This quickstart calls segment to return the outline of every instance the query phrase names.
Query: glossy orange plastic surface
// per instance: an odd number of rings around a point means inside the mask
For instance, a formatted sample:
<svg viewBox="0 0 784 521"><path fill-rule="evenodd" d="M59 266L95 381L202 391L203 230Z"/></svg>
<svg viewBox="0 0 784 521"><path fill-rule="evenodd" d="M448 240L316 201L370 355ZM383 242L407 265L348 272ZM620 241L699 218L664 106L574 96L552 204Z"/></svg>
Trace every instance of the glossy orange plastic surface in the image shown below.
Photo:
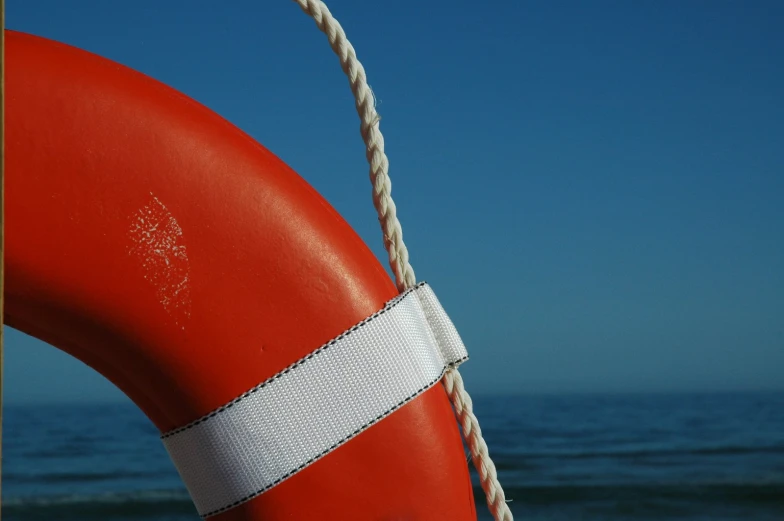
<svg viewBox="0 0 784 521"><path fill-rule="evenodd" d="M6 323L72 354L111 380L141 408L162 432L188 423L244 392L372 313L396 294L395 287L373 254L335 210L281 160L213 112L159 82L113 62L72 47L30 35L6 31ZM212 518L222 520L369 520L474 521L475 513L467 465L456 421L443 387L438 385L338 449L252 501Z"/></svg>

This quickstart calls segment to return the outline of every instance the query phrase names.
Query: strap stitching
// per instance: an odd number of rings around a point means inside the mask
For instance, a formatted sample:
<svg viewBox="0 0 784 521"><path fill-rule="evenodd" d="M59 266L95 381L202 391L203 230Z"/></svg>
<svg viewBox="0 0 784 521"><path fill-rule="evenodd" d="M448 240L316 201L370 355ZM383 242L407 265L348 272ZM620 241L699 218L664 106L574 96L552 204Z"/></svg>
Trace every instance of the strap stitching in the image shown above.
<svg viewBox="0 0 784 521"><path fill-rule="evenodd" d="M170 431L160 436L161 440L169 438L192 428L205 422L223 412L295 369L301 366L311 359L318 355L359 329L393 308L411 293L428 284L424 281L404 292L387 302L383 308L347 330L309 354L295 362L283 370L229 402L196 420L186 425Z"/></svg>
<svg viewBox="0 0 784 521"><path fill-rule="evenodd" d="M261 489L228 505L202 515L200 517L205 518L216 515L236 507L260 495L311 464L324 456L368 428L409 402L437 383L444 375L447 369L457 366L466 361L470 357L466 356L452 363L450 363L444 368L436 379L430 382L399 403L362 426L358 428L353 432L320 453L274 481Z"/></svg>

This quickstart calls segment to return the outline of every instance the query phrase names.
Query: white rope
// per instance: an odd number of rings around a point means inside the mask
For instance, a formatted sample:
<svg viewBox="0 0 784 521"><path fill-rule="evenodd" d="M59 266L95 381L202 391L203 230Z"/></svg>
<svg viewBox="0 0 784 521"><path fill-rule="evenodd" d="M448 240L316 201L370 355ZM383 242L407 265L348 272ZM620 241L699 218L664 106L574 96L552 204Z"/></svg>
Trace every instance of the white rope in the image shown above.
<svg viewBox="0 0 784 521"><path fill-rule="evenodd" d="M373 188L373 201L383 230L385 246L389 256L389 262L393 270L399 291L403 291L416 283L414 272L409 262L408 250L403 242L401 225L396 215L396 207L391 196L391 182L388 175L389 162L384 150L384 140L379 128L380 118L375 108L375 98L367 82L365 71L340 24L333 17L325 4L319 0L294 0L304 11L314 19L319 29L327 35L331 47L340 60L341 66L349 80L351 89L354 95L356 108L361 120L360 132L366 145L366 156L370 166L370 177Z"/></svg>
<svg viewBox="0 0 784 521"><path fill-rule="evenodd" d="M469 394L465 389L462 377L457 368L448 370L444 377L444 385L456 412L470 451L473 463L479 474L481 484L485 494L488 506L496 521L513 521L513 516L506 502L504 491L498 479L496 468L489 454L488 447L482 435L478 420L474 414L472 401Z"/></svg>
<svg viewBox="0 0 784 521"><path fill-rule="evenodd" d="M321 31L327 35L331 48L339 58L343 71L347 75L361 122L360 131L366 146L366 155L370 168L370 178L373 188L373 201L384 236L384 242L398 290L402 292L416 284L414 271L409 261L408 251L403 241L402 229L391 194L391 182L388 174L389 162L384 150L384 141L379 126L380 118L375 108L375 98L368 84L364 68L358 60L354 49L341 26L321 0L294 0L306 14L312 17ZM503 490L498 480L496 468L490 456L477 419L473 412L472 400L464 387L462 377L456 368L448 370L444 378L444 384L455 410L486 496L488 506L496 521L513 521L513 516L506 502Z"/></svg>

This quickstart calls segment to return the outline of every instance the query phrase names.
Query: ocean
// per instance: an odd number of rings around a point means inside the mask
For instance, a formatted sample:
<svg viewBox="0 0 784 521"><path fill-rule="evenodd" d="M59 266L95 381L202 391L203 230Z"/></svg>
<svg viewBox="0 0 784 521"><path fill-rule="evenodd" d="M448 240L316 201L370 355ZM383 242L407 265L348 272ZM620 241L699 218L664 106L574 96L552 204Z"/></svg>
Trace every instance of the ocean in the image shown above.
<svg viewBox="0 0 784 521"><path fill-rule="evenodd" d="M476 397L475 407L516 520L546 521L780 521L784 520L784 393L764 394L517 396ZM2 514L4 521L195 521L199 519L151 423L131 404L6 406L4 416ZM475 488L480 521L490 520L480 488ZM441 521L436 512L432 521Z"/></svg>

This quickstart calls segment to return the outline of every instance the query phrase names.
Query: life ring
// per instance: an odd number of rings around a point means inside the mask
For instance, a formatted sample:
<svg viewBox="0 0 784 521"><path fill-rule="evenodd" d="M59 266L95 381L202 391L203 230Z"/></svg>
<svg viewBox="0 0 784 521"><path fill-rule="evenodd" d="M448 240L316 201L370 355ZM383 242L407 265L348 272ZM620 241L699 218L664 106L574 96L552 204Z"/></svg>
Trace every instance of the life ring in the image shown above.
<svg viewBox="0 0 784 521"><path fill-rule="evenodd" d="M202 514L215 520L475 520L476 513L462 440L443 386L431 385L335 447L292 472L281 467L264 471L282 478L258 494L231 500L241 486L203 475L206 471L247 469L247 447L214 437L228 433L241 438L268 417L253 412L269 412L269 400L280 399L293 415L309 405L290 392L267 393L262 404L246 399L295 372L307 384L309 360L368 324L383 324L370 337L422 311L444 319L426 285L401 296L376 258L337 212L281 160L211 111L161 83L94 54L35 36L6 30L6 323L74 355L114 383L134 401L159 429ZM279 465L289 464L274 448L307 452L282 428L253 446ZM315 370L319 387L306 390L329 407L333 391L341 396L343 380L328 382ZM306 435L330 436L319 408ZM409 314L383 323L375 318L406 306ZM364 403L342 405L356 412L362 418ZM206 432L226 416L224 431ZM279 425L302 431L279 418ZM350 344L341 356L353 356ZM444 357L446 365L461 361Z"/></svg>

